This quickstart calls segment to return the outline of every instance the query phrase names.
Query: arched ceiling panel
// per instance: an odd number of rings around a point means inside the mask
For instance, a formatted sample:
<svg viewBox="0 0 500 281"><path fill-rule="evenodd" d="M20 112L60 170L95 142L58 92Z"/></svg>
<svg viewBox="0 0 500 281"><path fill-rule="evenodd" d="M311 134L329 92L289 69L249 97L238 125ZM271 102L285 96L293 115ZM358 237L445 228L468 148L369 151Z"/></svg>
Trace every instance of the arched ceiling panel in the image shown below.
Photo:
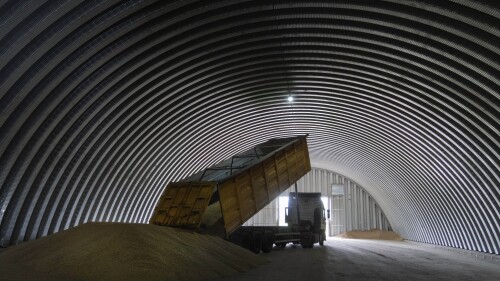
<svg viewBox="0 0 500 281"><path fill-rule="evenodd" d="M182 178L269 138L308 133L313 165L345 175L361 185L377 200L393 227L407 239L499 254L500 205L499 172L500 6L493 2L477 1L90 1L6 1L0 8L0 238L3 246L36 238L90 221L147 222L158 197L168 182ZM295 99L291 104L287 100L289 94Z"/></svg>

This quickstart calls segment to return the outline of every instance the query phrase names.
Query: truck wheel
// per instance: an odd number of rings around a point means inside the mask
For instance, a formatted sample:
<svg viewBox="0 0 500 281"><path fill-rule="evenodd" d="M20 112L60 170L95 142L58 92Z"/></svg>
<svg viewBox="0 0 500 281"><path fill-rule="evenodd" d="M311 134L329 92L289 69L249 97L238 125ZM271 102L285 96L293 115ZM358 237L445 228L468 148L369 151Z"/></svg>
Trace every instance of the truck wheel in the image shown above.
<svg viewBox="0 0 500 281"><path fill-rule="evenodd" d="M306 233L302 233L301 236L301 242L300 242L302 247L305 248L312 248L314 244L314 240L313 233L308 232Z"/></svg>
<svg viewBox="0 0 500 281"><path fill-rule="evenodd" d="M274 238L272 233L265 233L264 237L263 238L262 248L262 252L267 253L268 253L272 250L273 246L273 244Z"/></svg>
<svg viewBox="0 0 500 281"><path fill-rule="evenodd" d="M314 242L311 238L311 240L309 240L309 245L308 243L307 248L313 248L314 244Z"/></svg>
<svg viewBox="0 0 500 281"><path fill-rule="evenodd" d="M263 243L263 239L262 234L258 232L254 232L252 235L252 241L253 243L251 251L257 254L261 251Z"/></svg>
<svg viewBox="0 0 500 281"><path fill-rule="evenodd" d="M321 233L319 241L319 243L322 247L324 244L325 239L326 241L326 235L324 230L322 230Z"/></svg>
<svg viewBox="0 0 500 281"><path fill-rule="evenodd" d="M252 236L248 233L242 233L241 236L241 245L242 247L251 251L253 251L253 245Z"/></svg>

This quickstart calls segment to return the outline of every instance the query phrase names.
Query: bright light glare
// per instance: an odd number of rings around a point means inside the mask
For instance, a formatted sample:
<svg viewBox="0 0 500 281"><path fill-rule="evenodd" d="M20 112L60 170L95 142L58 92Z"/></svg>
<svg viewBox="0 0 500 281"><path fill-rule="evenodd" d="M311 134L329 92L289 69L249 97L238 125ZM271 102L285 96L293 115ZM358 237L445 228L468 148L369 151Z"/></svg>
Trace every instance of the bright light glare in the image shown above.
<svg viewBox="0 0 500 281"><path fill-rule="evenodd" d="M294 98L291 96L288 97L288 102L293 102Z"/></svg>

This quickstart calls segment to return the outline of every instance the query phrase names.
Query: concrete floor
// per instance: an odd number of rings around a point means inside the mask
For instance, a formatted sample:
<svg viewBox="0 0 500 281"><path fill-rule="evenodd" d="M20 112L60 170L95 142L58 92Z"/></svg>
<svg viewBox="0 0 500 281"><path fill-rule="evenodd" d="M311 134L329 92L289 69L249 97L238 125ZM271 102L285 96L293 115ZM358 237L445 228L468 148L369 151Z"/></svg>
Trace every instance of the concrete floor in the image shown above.
<svg viewBox="0 0 500 281"><path fill-rule="evenodd" d="M299 246L288 245L285 249L274 249L270 254L261 254L269 260L268 264L238 275L228 278L221 279L221 281L267 281L274 281L309 280L313 281L354 280L455 280L500 280L500 261L497 256L491 255L481 259L472 256L443 249L431 247L416 243L370 240L331 239L326 242L324 247L317 245L312 249L303 249Z"/></svg>

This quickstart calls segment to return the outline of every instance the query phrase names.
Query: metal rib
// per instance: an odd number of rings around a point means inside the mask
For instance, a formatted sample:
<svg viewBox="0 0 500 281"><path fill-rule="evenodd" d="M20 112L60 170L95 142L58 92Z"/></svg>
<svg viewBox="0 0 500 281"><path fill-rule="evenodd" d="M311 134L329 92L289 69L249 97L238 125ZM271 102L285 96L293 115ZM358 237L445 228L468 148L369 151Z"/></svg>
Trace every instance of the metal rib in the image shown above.
<svg viewBox="0 0 500 281"><path fill-rule="evenodd" d="M15 1L0 6L0 241L3 246L36 238L90 221L146 222L162 189L170 181L182 178L271 137L308 133L313 165L344 175L364 187L385 213L392 227L407 239L498 254L500 250L499 96L500 80L500 6L480 1L325 1L321 2L277 1L271 2L239 1L69 1ZM293 105L287 102L288 95L294 95Z"/></svg>

